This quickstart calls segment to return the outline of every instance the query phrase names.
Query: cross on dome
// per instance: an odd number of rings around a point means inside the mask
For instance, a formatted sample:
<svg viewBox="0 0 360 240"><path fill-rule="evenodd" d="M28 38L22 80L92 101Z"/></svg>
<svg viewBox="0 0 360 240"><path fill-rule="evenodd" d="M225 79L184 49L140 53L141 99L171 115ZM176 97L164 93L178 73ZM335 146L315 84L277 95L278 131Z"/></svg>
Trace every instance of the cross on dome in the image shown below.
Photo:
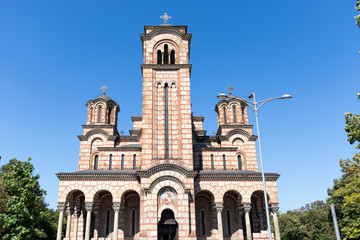
<svg viewBox="0 0 360 240"><path fill-rule="evenodd" d="M105 95L105 94L108 89L106 86L107 85L103 85L100 89L102 90L104 95Z"/></svg>
<svg viewBox="0 0 360 240"><path fill-rule="evenodd" d="M226 88L229 92L229 95L231 95L233 89L234 91L234 88L230 85Z"/></svg>
<svg viewBox="0 0 360 240"><path fill-rule="evenodd" d="M167 13L164 13L164 15L159 17L162 19L163 19L165 25L166 23L167 25L167 21L172 18L170 17L172 16L168 16Z"/></svg>

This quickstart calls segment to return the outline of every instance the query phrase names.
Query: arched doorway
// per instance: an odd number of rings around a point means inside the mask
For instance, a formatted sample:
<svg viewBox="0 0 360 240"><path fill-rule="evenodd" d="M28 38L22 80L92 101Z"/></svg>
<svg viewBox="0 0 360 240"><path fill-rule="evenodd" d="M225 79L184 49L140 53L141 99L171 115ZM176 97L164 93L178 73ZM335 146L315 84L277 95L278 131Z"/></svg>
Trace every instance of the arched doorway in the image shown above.
<svg viewBox="0 0 360 240"><path fill-rule="evenodd" d="M161 218L158 224L158 240L175 240L178 238L177 233L178 225L175 219L173 211L169 209L166 209L162 212L161 217Z"/></svg>

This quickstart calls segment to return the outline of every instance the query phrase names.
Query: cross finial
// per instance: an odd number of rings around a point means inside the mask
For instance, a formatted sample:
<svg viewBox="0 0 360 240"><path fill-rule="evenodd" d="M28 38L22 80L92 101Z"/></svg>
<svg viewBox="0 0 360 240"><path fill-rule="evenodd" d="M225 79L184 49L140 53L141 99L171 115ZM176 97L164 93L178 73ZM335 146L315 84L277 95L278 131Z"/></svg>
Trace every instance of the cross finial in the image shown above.
<svg viewBox="0 0 360 240"><path fill-rule="evenodd" d="M214 136L216 135L216 131L215 130L212 132Z"/></svg>
<svg viewBox="0 0 360 240"><path fill-rule="evenodd" d="M104 95L105 95L105 94L108 89L106 86L107 85L103 85L100 89L102 90Z"/></svg>
<svg viewBox="0 0 360 240"><path fill-rule="evenodd" d="M229 91L229 95L231 95L232 91L233 90L235 89L231 87L233 86L229 85L226 89Z"/></svg>
<svg viewBox="0 0 360 240"><path fill-rule="evenodd" d="M122 135L120 136L123 136L125 132L123 131L125 130L121 130L120 134Z"/></svg>
<svg viewBox="0 0 360 240"><path fill-rule="evenodd" d="M165 25L166 23L167 25L167 21L172 18L170 17L172 16L168 16L167 13L164 13L164 15L159 17L162 19L163 19Z"/></svg>

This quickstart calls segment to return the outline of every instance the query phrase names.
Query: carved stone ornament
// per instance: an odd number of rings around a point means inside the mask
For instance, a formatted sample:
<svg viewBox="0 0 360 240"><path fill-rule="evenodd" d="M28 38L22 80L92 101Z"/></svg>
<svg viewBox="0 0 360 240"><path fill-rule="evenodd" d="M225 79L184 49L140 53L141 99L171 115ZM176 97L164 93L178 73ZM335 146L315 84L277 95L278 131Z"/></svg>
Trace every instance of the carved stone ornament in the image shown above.
<svg viewBox="0 0 360 240"><path fill-rule="evenodd" d="M249 213L251 209L251 205L249 203L245 204L247 203L243 204L243 209L245 213Z"/></svg>
<svg viewBox="0 0 360 240"><path fill-rule="evenodd" d="M113 203L113 207L112 205L114 211L117 212L119 211L121 206L120 203Z"/></svg>
<svg viewBox="0 0 360 240"><path fill-rule="evenodd" d="M65 207L65 203L59 203L57 207L59 211L64 211Z"/></svg>
<svg viewBox="0 0 360 240"><path fill-rule="evenodd" d="M93 207L93 203L85 203L85 208L87 212L92 211Z"/></svg>
<svg viewBox="0 0 360 240"><path fill-rule="evenodd" d="M270 206L271 212L276 213L278 212L279 208L278 204L271 204Z"/></svg>
<svg viewBox="0 0 360 240"><path fill-rule="evenodd" d="M223 204L221 203L215 203L215 208L217 212L222 212L223 208Z"/></svg>

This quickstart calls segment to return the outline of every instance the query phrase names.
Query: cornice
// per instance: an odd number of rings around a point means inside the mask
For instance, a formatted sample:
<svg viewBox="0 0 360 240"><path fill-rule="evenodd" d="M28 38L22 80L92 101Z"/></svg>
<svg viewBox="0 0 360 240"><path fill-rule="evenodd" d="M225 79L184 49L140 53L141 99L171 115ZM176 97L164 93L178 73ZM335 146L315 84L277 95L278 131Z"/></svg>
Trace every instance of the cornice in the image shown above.
<svg viewBox="0 0 360 240"><path fill-rule="evenodd" d="M56 175L60 181L97 181L95 180L102 181L139 181L139 178L135 171L128 172L117 170L90 170L85 173L80 171L79 172L71 173L60 173L56 174Z"/></svg>
<svg viewBox="0 0 360 240"><path fill-rule="evenodd" d="M141 68L144 69L144 68L158 70L177 70L183 68L187 68L191 69L192 65L192 64L159 64L141 64Z"/></svg>
<svg viewBox="0 0 360 240"><path fill-rule="evenodd" d="M141 151L141 147L128 147L124 146L122 147L98 147L97 149L100 151Z"/></svg>
<svg viewBox="0 0 360 240"><path fill-rule="evenodd" d="M261 173L257 173L251 172L247 173L246 171L242 171L237 173L234 171L229 171L223 170L225 171L214 170L214 172L208 171L204 172L202 171L197 175L196 179L202 181L262 181L262 177ZM265 173L265 180L268 181L277 181L277 180L280 176L280 174L274 173Z"/></svg>
<svg viewBox="0 0 360 240"><path fill-rule="evenodd" d="M205 118L206 117L200 116L192 116L192 120L198 122L199 121L203 122Z"/></svg>
<svg viewBox="0 0 360 240"><path fill-rule="evenodd" d="M236 152L238 148L236 147L197 147L195 146L193 147L197 150L204 151L217 151L221 152L230 151Z"/></svg>
<svg viewBox="0 0 360 240"><path fill-rule="evenodd" d="M81 126L85 129L86 128L112 128L113 128L113 129L117 126L108 124L98 125L91 124L89 125L83 125Z"/></svg>
<svg viewBox="0 0 360 240"><path fill-rule="evenodd" d="M138 121L142 121L142 116L132 116L131 118L132 122Z"/></svg>
<svg viewBox="0 0 360 240"><path fill-rule="evenodd" d="M195 133L196 132L198 136L205 136L207 132L206 130L201 130L195 129Z"/></svg>
<svg viewBox="0 0 360 240"><path fill-rule="evenodd" d="M78 139L81 141L87 141L92 135L99 134L103 135L108 139L106 140L114 141L116 140L118 136L114 135L109 135L109 133L102 129L98 128L91 130L84 135L78 135Z"/></svg>
<svg viewBox="0 0 360 240"><path fill-rule="evenodd" d="M151 26L145 27L145 33L147 29L152 29L153 31L144 34L140 34L140 37L142 41L150 40L159 35L164 34L170 34L175 35L181 38L181 39L191 41L192 35L192 34L187 33L187 27L184 26L163 25L162 25L158 26ZM179 30L177 30L183 28L185 27L185 33Z"/></svg>

